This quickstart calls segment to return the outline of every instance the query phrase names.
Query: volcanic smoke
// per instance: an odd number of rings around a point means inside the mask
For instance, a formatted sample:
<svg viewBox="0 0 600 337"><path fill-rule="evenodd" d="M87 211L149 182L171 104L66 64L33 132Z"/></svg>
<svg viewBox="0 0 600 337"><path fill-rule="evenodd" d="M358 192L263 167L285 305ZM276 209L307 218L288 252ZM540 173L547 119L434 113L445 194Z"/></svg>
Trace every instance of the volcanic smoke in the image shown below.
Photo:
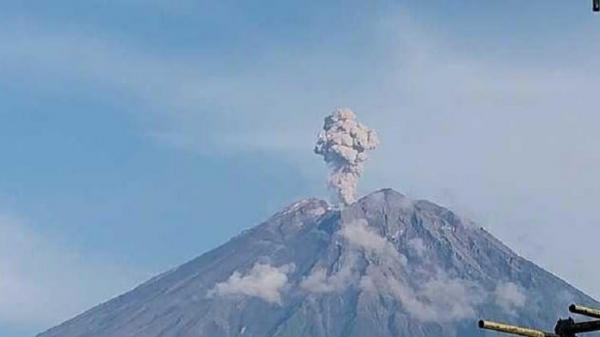
<svg viewBox="0 0 600 337"><path fill-rule="evenodd" d="M323 129L320 133L314 150L316 154L323 156L324 160L331 169L328 181L328 186L335 194L335 202L343 206L348 205L355 201L357 184L364 169L364 164L368 157L366 151L375 149L379 142L375 131L368 128L355 120L355 113L347 108L338 108L330 115L325 118Z"/></svg>

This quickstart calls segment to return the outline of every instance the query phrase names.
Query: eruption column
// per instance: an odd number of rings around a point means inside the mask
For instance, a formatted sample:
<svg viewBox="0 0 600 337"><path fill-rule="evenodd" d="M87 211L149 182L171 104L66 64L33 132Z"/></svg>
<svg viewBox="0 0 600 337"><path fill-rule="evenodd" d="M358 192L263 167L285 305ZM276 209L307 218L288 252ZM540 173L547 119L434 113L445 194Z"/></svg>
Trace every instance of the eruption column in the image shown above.
<svg viewBox="0 0 600 337"><path fill-rule="evenodd" d="M319 135L314 151L315 153L323 156L324 160L331 169L327 185L336 193L336 202L346 206L355 201L356 191L358 180L364 169L364 162L368 159L366 151L374 149L378 144L378 139L375 131L366 127L355 120L355 115L349 108L340 108L325 118L323 130Z"/></svg>

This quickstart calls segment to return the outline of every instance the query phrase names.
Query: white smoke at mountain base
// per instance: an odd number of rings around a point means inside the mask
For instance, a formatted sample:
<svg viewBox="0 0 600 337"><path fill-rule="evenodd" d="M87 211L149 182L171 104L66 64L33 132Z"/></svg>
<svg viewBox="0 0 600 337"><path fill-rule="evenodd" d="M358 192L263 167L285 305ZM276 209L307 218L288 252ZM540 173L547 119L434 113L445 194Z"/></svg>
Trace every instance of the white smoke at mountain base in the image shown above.
<svg viewBox="0 0 600 337"><path fill-rule="evenodd" d="M495 303L502 308L508 313L512 314L516 314L516 309L520 308L524 306L526 301L526 297L520 287L514 283L509 282L498 284L494 292Z"/></svg>
<svg viewBox="0 0 600 337"><path fill-rule="evenodd" d="M415 238L408 240L407 245L411 252L415 254L420 257L426 256L425 255L427 251L427 248L424 243L422 239L418 238Z"/></svg>
<svg viewBox="0 0 600 337"><path fill-rule="evenodd" d="M307 277L300 283L301 288L309 292L319 294L342 291L351 285L356 275L355 271L353 269L353 263L344 264L340 270L328 276L326 268L317 268Z"/></svg>
<svg viewBox="0 0 600 337"><path fill-rule="evenodd" d="M303 289L313 293L318 293L338 292L360 283L361 276L356 268L361 252L371 255L384 262L383 264L397 266L403 269L406 265L406 257L398 252L394 247L392 243L369 227L368 222L363 219L348 223L343 225L341 229L336 232L337 236L348 244L344 246L342 255L340 259L341 268L328 274L327 269L320 267L315 268L300 284Z"/></svg>
<svg viewBox="0 0 600 337"><path fill-rule="evenodd" d="M379 294L385 294L399 301L408 313L415 318L424 322L453 322L475 317L476 307L486 296L485 291L479 288L472 282L463 279L450 277L440 269L432 273L409 268L406 256L400 253L388 239L375 231L366 220L361 219L342 226L338 233L351 247L358 248L378 258L374 261L370 261L365 275L361 276L358 285L363 291ZM411 285L406 282L402 274L411 272L426 275L419 285ZM421 257L425 252L425 247L421 238L415 238L409 242ZM412 267L419 269L418 265Z"/></svg>
<svg viewBox="0 0 600 337"><path fill-rule="evenodd" d="M301 288L310 292L317 293L325 293L334 291L340 288L339 286L339 282L335 282L332 278L327 275L327 270L324 268L317 268L307 277L300 283Z"/></svg>
<svg viewBox="0 0 600 337"><path fill-rule="evenodd" d="M390 241L380 235L370 228L367 221L362 219L348 224L344 224L338 233L352 245L362 248L366 251L372 253L379 255L388 255L396 256L398 253Z"/></svg>
<svg viewBox="0 0 600 337"><path fill-rule="evenodd" d="M405 311L414 318L423 322L449 323L475 317L477 305L483 301L485 294L474 284L463 279L451 278L439 271L417 286L412 286L406 283L403 278L397 276L391 271L381 267L371 265L360 281L360 288L367 293L389 296L400 302Z"/></svg>
<svg viewBox="0 0 600 337"><path fill-rule="evenodd" d="M340 108L325 118L323 130L319 135L314 152L322 156L331 169L327 185L335 192L337 204L348 205L355 201L357 184L364 169L364 162L368 159L366 151L376 148L379 142L376 133L355 120L355 115L349 108Z"/></svg>
<svg viewBox="0 0 600 337"><path fill-rule="evenodd" d="M378 298L382 296L397 301L408 315L421 322L452 323L476 317L478 305L491 299L508 312L524 304L525 299L520 290L512 283L500 283L494 292L486 290L469 280L450 276L443 270L427 270L418 265L408 265L407 257L399 252L388 238L379 234L366 220L362 219L348 223L344 223L336 234L344 243L339 270L328 272L327 268L317 267L300 283L301 288L309 293L318 294L334 292L342 292L355 286L365 294ZM421 238L414 238L408 241L409 250L421 258L426 255L427 249ZM407 273L413 274L421 280L416 283L408 282ZM366 270L361 271L360 258L368 264Z"/></svg>
<svg viewBox="0 0 600 337"><path fill-rule="evenodd" d="M367 253L377 257L389 264L395 262L399 262L401 267L405 267L407 262L406 256L398 252L392 243L385 237L380 235L372 228L371 228L366 220L362 219L350 223L344 224L338 233L352 247L362 249Z"/></svg>
<svg viewBox="0 0 600 337"><path fill-rule="evenodd" d="M214 297L215 295L226 296L241 296L258 297L270 303L282 305L282 292L288 284L288 278L287 274L294 270L294 264L289 264L278 267L274 267L268 264L256 263L244 276L236 270L226 281L216 284L214 288L208 292L208 297Z"/></svg>
<svg viewBox="0 0 600 337"><path fill-rule="evenodd" d="M358 283L360 276L355 268L359 259L359 251L356 250L357 247L366 246L361 248L368 250L382 251L386 245L382 241L383 239L376 234L369 232L365 229L361 231L361 229L367 226L366 220L351 224L351 226L345 224L335 235L340 238L349 243L349 245L341 245L342 252L338 261L340 268L332 271L329 275L326 268L320 267L316 267L300 284L301 288L312 293L320 294L325 293L342 291ZM363 241L358 235L367 233Z"/></svg>

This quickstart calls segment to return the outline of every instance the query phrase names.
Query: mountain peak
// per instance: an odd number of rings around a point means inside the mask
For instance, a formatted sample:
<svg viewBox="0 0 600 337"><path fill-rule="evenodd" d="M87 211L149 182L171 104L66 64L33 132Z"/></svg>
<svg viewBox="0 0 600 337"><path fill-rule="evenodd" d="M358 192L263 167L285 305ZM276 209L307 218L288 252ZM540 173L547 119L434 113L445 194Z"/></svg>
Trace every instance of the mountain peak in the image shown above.
<svg viewBox="0 0 600 337"><path fill-rule="evenodd" d="M276 214L281 215L290 214L298 212L303 212L319 214L319 215L324 213L330 208L329 204L325 201L317 198L305 198L307 199L302 199L293 203Z"/></svg>
<svg viewBox="0 0 600 337"><path fill-rule="evenodd" d="M451 211L428 201L413 200L391 189L382 189L367 195L343 209L333 209L325 201L313 198L298 201L280 211L263 223L241 234L220 247L201 256L65 323L44 333L39 337L176 337L259 337L360 337L364 336L393 337L481 336L474 323L478 316L488 316L525 325L551 325L561 309L573 302L599 306L594 300L516 254L485 231L473 226Z"/></svg>
<svg viewBox="0 0 600 337"><path fill-rule="evenodd" d="M382 196L391 196L406 197L406 196L399 192L391 188L382 188L380 189L372 192L361 198L362 199L366 199L375 197L376 198Z"/></svg>

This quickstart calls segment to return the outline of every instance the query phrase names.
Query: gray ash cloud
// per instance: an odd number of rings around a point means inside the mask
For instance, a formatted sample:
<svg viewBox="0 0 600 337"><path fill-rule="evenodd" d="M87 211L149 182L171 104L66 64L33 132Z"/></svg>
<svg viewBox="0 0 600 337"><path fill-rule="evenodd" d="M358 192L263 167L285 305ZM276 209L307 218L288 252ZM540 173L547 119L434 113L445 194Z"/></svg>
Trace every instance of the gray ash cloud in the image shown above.
<svg viewBox="0 0 600 337"><path fill-rule="evenodd" d="M323 156L324 160L331 169L327 185L335 192L335 202L344 205L348 205L355 201L358 181L364 169L364 164L368 158L367 151L376 148L379 142L377 135L374 130L368 128L357 121L354 112L346 108L339 108L325 118L323 129L319 136L314 150L316 154Z"/></svg>

